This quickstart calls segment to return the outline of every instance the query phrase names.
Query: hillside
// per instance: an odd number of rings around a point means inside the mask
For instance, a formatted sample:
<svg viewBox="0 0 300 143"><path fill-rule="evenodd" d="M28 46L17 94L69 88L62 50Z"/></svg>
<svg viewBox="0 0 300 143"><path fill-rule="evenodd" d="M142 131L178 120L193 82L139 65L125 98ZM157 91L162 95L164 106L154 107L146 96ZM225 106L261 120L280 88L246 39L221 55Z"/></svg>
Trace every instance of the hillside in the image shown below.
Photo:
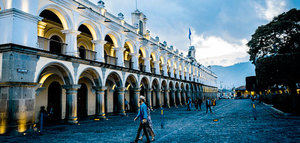
<svg viewBox="0 0 300 143"><path fill-rule="evenodd" d="M240 63L230 66L226 67L220 66L211 66L212 71L216 73L218 76L218 82L219 88L225 88L229 89L229 88L241 86L246 84L245 79L245 77L250 76L254 76L255 74L255 67L252 63L248 62L243 62L245 63Z"/></svg>

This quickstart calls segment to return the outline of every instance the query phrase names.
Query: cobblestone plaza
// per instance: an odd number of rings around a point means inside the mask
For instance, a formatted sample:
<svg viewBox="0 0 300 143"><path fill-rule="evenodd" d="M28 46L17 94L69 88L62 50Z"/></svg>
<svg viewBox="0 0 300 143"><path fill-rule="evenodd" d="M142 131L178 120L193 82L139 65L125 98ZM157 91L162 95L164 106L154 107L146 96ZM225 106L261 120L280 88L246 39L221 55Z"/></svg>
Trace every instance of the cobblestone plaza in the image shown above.
<svg viewBox="0 0 300 143"><path fill-rule="evenodd" d="M164 117L165 125L163 129L161 129L161 116L159 110L152 112L152 119L156 135L156 139L154 142L234 142L300 142L300 122L299 118L290 116L284 116L279 114L266 105L261 103L257 103L257 120L253 119L252 109L250 100L220 100L213 109L214 114L206 114L204 110L204 106L202 106L203 111L186 111L186 108L176 108L166 109ZM130 114L128 117L112 116L108 120L83 122L76 126L61 125L47 128L43 136L36 136L29 134L18 137L4 137L0 137L1 141L16 142L20 141L25 142L108 142L129 142L133 141L136 134L137 126L137 122L133 122L134 114ZM213 120L218 119L218 121Z"/></svg>

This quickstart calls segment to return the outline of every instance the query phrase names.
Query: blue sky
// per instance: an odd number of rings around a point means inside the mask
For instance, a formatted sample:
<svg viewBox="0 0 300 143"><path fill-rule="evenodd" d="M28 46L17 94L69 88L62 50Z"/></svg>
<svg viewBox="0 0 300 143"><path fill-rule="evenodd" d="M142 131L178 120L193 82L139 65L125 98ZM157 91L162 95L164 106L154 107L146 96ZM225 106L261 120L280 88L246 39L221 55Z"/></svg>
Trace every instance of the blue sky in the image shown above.
<svg viewBox="0 0 300 143"><path fill-rule="evenodd" d="M196 59L201 63L205 65L217 65L228 66L236 63L248 61L249 57L246 52L249 48L245 45L251 38L251 36L259 25L266 24L275 16L292 8L300 8L300 0L138 0L138 9L144 13L148 18L147 25L147 29L151 31L151 36L154 37L158 35L161 41L167 41L169 45L173 45L173 46L186 54L189 46L188 29L191 28L192 32L192 44L196 46ZM121 12L125 15L125 20L131 24L131 17L130 13L135 10L135 0L103 0L108 11L109 12L116 15ZM96 2L99 0L90 0Z"/></svg>

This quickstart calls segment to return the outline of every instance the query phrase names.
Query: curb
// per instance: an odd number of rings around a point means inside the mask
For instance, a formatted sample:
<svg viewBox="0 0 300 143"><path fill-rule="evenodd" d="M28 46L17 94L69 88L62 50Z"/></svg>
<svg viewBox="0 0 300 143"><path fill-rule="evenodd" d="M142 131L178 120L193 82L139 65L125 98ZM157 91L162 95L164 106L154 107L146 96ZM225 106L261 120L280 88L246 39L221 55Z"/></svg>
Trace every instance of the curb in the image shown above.
<svg viewBox="0 0 300 143"><path fill-rule="evenodd" d="M263 101L262 104L272 110L274 112L270 112L275 116L276 116L276 118L291 119L298 119L299 121L300 117L300 116L296 116L291 113L286 113L274 107L272 106L274 105L264 103Z"/></svg>

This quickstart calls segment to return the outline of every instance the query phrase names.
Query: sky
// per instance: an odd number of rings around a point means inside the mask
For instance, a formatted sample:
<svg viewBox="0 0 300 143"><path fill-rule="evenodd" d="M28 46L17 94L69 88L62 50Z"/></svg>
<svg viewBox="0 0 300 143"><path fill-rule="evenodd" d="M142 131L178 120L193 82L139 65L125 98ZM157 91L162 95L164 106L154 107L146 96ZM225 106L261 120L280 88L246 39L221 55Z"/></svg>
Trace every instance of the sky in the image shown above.
<svg viewBox="0 0 300 143"><path fill-rule="evenodd" d="M300 9L300 0L137 0L137 8L146 15L148 19L146 28L149 30L152 37L159 36L161 41L167 41L168 45L173 45L175 49L177 49L185 54L187 54L190 42L188 38L189 28L191 29L192 35L192 39L191 43L196 47L196 57L197 61L204 65L214 65L229 66L237 63L249 61L248 48L246 44L251 38L258 26L265 24L271 21L273 17L278 15L292 8ZM115 15L119 13L123 13L127 22L131 24L131 14L136 8L136 0L103 0L105 3L105 8L111 13ZM95 3L99 0L90 0Z"/></svg>

